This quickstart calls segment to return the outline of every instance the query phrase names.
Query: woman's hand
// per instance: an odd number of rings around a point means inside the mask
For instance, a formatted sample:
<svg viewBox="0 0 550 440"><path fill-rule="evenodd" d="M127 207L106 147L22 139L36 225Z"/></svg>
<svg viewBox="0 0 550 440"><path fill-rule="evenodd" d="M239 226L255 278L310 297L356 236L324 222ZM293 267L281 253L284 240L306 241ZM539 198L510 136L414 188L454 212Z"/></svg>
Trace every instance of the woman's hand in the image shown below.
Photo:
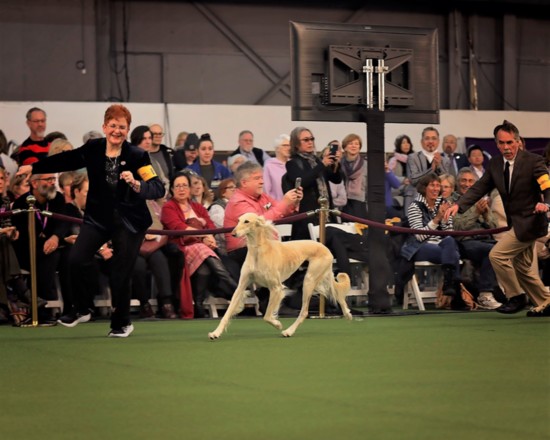
<svg viewBox="0 0 550 440"><path fill-rule="evenodd" d="M64 238L64 241L72 245L75 243L78 235L74 234L69 236L68 236Z"/></svg>
<svg viewBox="0 0 550 440"><path fill-rule="evenodd" d="M213 235L207 235L202 238L202 242L207 246L212 249L216 249L217 248L217 244L215 239Z"/></svg>
<svg viewBox="0 0 550 440"><path fill-rule="evenodd" d="M52 235L51 237L46 240L43 247L43 251L46 255L50 254L56 250L58 250L57 249L59 245L59 239L56 235Z"/></svg>

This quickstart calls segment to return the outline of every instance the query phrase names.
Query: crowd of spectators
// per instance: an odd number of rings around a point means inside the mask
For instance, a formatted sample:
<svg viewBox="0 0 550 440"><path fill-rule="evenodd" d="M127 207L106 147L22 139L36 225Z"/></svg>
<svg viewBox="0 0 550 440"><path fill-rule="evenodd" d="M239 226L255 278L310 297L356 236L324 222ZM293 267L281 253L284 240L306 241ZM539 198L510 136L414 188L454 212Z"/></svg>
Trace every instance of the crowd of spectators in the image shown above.
<svg viewBox="0 0 550 440"><path fill-rule="evenodd" d="M152 167L167 191L163 197L146 201L153 222L152 229L187 231L234 227L242 213L254 212L273 220L317 209L319 197L327 197L330 207L360 218L368 218L367 201L368 165L362 138L351 132L340 141L332 140L318 152L313 132L305 127L296 127L291 133L278 135L272 143L273 156L255 145L251 130L242 130L237 137L238 146L221 161L214 160L214 141L210 135L184 131L179 134L172 148L163 144L164 130L160 124L136 125L129 137L131 144L147 152ZM400 135L395 140L395 147L385 164L385 196L386 216L429 234L411 235L404 239L394 266L396 303L402 302L404 285L410 277L413 261L428 261L441 265L443 274L443 294L452 297L454 307L460 309L460 282L465 280L480 306L487 309L497 309L505 299L489 260L489 254L499 236L486 235L457 237L430 235L429 230L469 230L494 229L507 223L502 201L495 189L466 211L447 218L444 213L484 174L487 154L479 145L470 145L463 154L457 152L458 138L450 133L441 138L437 128L427 126L422 132L419 149L415 151L409 135ZM64 305L63 315L69 314L74 302L70 266L71 250L80 231L79 224L40 214L47 211L82 219L85 212L89 181L85 171L16 175L17 166L33 164L48 156L67 153L75 148L61 132L46 133L47 117L45 110L32 107L26 115L30 136L10 154L4 134L0 132L0 190L2 197L1 212L27 208L27 196L34 195L36 208L35 229L38 296L40 305L57 298L60 289ZM202 303L210 294L230 299L239 277L240 268L246 256L246 244L228 234L199 234L181 236L146 234L131 277L132 296L140 301L140 317L145 318L186 319L206 316ZM0 217L0 252L2 256L1 273L4 288L0 290L0 321L8 321L16 302L28 301L28 284L22 287L22 271L30 271L28 215ZM107 240L79 273L85 274L82 301L93 314L95 297L103 289L98 279L111 277L112 243ZM317 222L316 217L293 222L291 239L309 239L308 222ZM461 277L461 263L466 260L473 268L473 276L466 280ZM91 131L83 135L84 144L100 137L101 133ZM40 320L51 320L47 309L40 307ZM332 252L342 255L343 237ZM267 293L260 289L256 293L264 303ZM154 312L150 299L157 298L158 310Z"/></svg>

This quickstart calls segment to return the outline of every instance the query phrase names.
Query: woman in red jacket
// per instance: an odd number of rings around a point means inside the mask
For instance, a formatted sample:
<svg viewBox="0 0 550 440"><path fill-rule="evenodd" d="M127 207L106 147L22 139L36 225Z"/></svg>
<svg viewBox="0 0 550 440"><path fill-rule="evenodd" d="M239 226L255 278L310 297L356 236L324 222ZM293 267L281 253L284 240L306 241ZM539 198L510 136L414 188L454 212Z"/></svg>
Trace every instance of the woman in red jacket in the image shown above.
<svg viewBox="0 0 550 440"><path fill-rule="evenodd" d="M230 299L237 286L236 282L230 275L215 251L217 247L215 237L210 234L202 234L198 235L188 235L170 238L183 250L185 257L185 277L191 281L192 293L189 292L188 283L182 282L181 301L181 318L204 317L202 303L213 290L214 285L220 292L221 296ZM201 204L192 201L190 192L191 182L188 174L184 172L179 172L170 183L171 199L165 203L162 209L161 220L166 230L191 230L214 229L215 225L211 220L206 209ZM191 305L192 299L195 304L194 311Z"/></svg>

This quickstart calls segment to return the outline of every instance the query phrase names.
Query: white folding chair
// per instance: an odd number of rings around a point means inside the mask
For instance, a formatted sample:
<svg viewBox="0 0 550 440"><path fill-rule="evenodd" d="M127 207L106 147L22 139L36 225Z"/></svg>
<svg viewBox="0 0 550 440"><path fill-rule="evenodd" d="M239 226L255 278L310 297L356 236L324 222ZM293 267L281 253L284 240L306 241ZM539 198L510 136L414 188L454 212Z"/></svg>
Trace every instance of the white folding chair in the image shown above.
<svg viewBox="0 0 550 440"><path fill-rule="evenodd" d="M416 306L420 311L425 311L425 303L436 303L438 280L434 284L436 285L424 290L420 290L416 273L417 269L427 270L425 269L434 270L434 269L438 270L440 266L436 264L426 261L417 261L415 264L415 273L411 279L406 285L404 290L403 307L404 311L411 306Z"/></svg>

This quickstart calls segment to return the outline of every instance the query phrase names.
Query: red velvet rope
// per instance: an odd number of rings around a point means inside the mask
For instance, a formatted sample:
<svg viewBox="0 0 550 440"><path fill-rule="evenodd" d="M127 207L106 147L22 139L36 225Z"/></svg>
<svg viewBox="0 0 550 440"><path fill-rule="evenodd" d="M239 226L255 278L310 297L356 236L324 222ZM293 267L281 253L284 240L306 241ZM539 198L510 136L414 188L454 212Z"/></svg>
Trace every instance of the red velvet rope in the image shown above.
<svg viewBox="0 0 550 440"><path fill-rule="evenodd" d="M333 212L341 216L343 220L364 224L370 227L377 228L392 232L399 233L417 234L443 236L461 236L484 235L490 235L495 234L509 230L509 227L490 229L463 231L449 231L427 230L421 230L379 223L374 221L353 216L334 210ZM175 236L197 235L227 233L232 231L234 228L218 228L216 229L206 229L198 231L153 229L146 230L148 234ZM273 221L274 224L290 224L316 215L319 211L309 211L309 212L297 214ZM40 211L41 214L55 218L64 221L75 223L82 223L82 219L47 211ZM24 210L17 210L0 213L0 218L3 217L20 214L28 211Z"/></svg>

